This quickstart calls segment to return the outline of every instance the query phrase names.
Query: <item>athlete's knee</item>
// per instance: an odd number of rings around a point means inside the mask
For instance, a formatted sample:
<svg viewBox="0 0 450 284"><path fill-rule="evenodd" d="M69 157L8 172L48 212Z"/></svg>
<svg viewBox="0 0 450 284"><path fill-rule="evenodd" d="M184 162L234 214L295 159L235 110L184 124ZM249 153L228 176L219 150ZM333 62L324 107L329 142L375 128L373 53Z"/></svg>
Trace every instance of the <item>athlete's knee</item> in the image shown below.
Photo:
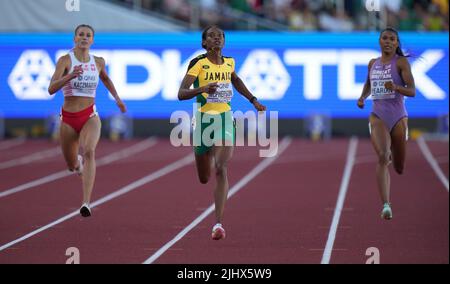
<svg viewBox="0 0 450 284"><path fill-rule="evenodd" d="M224 163L216 163L216 167L215 168L217 177L218 176L225 176L227 172L227 164L226 162Z"/></svg>
<svg viewBox="0 0 450 284"><path fill-rule="evenodd" d="M402 175L404 171L404 165L402 164L395 164L394 162L394 168L397 173L397 174Z"/></svg>
<svg viewBox="0 0 450 284"><path fill-rule="evenodd" d="M84 159L87 160L93 160L95 157L95 149L93 148L87 148L86 150L85 148L84 155Z"/></svg>
<svg viewBox="0 0 450 284"><path fill-rule="evenodd" d="M386 151L384 152L380 152L378 155L378 161L379 165L385 166L389 165L389 164L391 160L391 153L390 151Z"/></svg>
<svg viewBox="0 0 450 284"><path fill-rule="evenodd" d="M68 165L68 169L70 172L74 172L77 168L76 166L70 165L69 167Z"/></svg>
<svg viewBox="0 0 450 284"><path fill-rule="evenodd" d="M208 175L206 174L202 174L204 175L199 175L199 180L201 184L207 184L209 180L209 173Z"/></svg>
<svg viewBox="0 0 450 284"><path fill-rule="evenodd" d="M73 171L72 172L76 170L78 166L78 161L69 161L71 162L67 162L67 166L69 171Z"/></svg>

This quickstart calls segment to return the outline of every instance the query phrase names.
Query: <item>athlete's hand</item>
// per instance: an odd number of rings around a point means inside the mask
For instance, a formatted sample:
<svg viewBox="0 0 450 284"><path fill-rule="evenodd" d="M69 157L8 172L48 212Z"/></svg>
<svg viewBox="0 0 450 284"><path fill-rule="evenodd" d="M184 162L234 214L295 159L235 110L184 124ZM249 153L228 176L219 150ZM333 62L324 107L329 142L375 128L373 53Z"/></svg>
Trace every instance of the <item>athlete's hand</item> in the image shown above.
<svg viewBox="0 0 450 284"><path fill-rule="evenodd" d="M116 102L117 105L122 113L124 113L128 110L127 109L124 103L120 100Z"/></svg>
<svg viewBox="0 0 450 284"><path fill-rule="evenodd" d="M385 82L384 87L389 90L391 91L395 91L397 90L397 86L391 81L387 81L389 82Z"/></svg>
<svg viewBox="0 0 450 284"><path fill-rule="evenodd" d="M72 79L76 78L81 75L82 75L84 71L83 72L82 65L77 65L79 66L74 66L73 72L68 75L72 78L70 79Z"/></svg>
<svg viewBox="0 0 450 284"><path fill-rule="evenodd" d="M216 91L218 87L218 83L209 83L209 84L203 87L203 92L210 94L214 94Z"/></svg>
<svg viewBox="0 0 450 284"><path fill-rule="evenodd" d="M357 106L361 109L363 109L365 104L364 100L363 98L359 98L357 102Z"/></svg>
<svg viewBox="0 0 450 284"><path fill-rule="evenodd" d="M258 102L256 99L253 104L256 110L261 111L266 111L266 107Z"/></svg>

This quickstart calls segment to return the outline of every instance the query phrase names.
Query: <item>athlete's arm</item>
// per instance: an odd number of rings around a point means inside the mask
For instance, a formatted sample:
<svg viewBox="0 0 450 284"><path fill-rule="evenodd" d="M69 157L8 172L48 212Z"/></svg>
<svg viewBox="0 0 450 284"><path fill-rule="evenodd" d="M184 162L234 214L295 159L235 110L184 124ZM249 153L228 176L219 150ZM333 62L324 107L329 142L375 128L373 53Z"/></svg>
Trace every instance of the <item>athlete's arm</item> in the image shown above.
<svg viewBox="0 0 450 284"><path fill-rule="evenodd" d="M218 86L218 84L216 83L210 83L207 85L202 87L191 89L190 88L190 87L194 82L197 78L191 75L185 75L185 76L182 81L181 85L178 92L178 98L180 101L183 100L188 100L193 98L202 93L206 93L211 94L215 93Z"/></svg>
<svg viewBox="0 0 450 284"><path fill-rule="evenodd" d="M81 66L75 66L73 72L69 74L64 75L65 71L70 69L70 57L67 55L60 57L57 63L56 68L50 82L48 89L49 94L52 95L61 89L66 83L82 74L83 72Z"/></svg>
<svg viewBox="0 0 450 284"><path fill-rule="evenodd" d="M400 57L397 61L397 67L402 78L405 84L405 86L396 85L391 82L392 81L388 82L385 83L385 87L390 90L393 91L397 92L405 96L410 97L414 97L415 95L415 85L413 76L411 70L410 65L406 57Z"/></svg>
<svg viewBox="0 0 450 284"><path fill-rule="evenodd" d="M114 98L116 102L117 105L123 114L126 112L126 107L125 105L120 98L111 79L109 77L106 71L105 64L105 60L101 57L95 57L96 62L100 65L99 77L102 81L105 86L109 91Z"/></svg>
<svg viewBox="0 0 450 284"><path fill-rule="evenodd" d="M266 107L258 102L255 96L253 96L243 82L235 72L234 71L231 75L231 81L236 90L250 101L258 111L265 111Z"/></svg>
<svg viewBox="0 0 450 284"><path fill-rule="evenodd" d="M362 93L360 97L357 102L357 106L362 109L363 107L364 109L364 102L366 98L370 95L370 71L372 66L376 60L377 59L371 59L368 65L368 72L366 80L363 88Z"/></svg>

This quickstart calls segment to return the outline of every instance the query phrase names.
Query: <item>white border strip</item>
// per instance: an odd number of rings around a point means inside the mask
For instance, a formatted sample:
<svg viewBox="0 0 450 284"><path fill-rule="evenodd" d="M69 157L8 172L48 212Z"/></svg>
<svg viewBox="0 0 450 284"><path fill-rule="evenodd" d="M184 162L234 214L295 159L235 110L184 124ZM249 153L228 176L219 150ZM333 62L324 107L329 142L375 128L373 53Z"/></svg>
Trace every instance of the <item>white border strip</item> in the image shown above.
<svg viewBox="0 0 450 284"><path fill-rule="evenodd" d="M278 153L273 157L269 154L269 158L265 159L261 162L251 171L245 176L236 184L230 189L227 199L230 198L271 164L282 154L291 143L292 139L286 136L281 142L279 146ZM208 208L185 228L179 233L171 240L163 246L151 256L142 263L145 264L151 264L156 260L163 254L171 247L180 240L196 226L206 218L210 214L214 211L214 204L213 204Z"/></svg>
<svg viewBox="0 0 450 284"><path fill-rule="evenodd" d="M327 241L326 245L321 262L321 264L329 264L333 247L341 213L343 208L346 195L352 171L355 161L356 152L358 143L358 139L356 137L352 137L350 140L347 156L347 159L344 171L343 178L341 182L339 193L332 221L331 227L329 232Z"/></svg>

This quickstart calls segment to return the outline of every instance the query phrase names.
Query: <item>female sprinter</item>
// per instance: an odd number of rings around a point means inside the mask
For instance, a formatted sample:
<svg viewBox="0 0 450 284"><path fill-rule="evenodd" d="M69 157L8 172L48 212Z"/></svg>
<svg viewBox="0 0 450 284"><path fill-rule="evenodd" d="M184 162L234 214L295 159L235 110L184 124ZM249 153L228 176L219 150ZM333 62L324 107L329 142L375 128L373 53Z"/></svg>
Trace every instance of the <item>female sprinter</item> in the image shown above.
<svg viewBox="0 0 450 284"><path fill-rule="evenodd" d="M222 50L224 45L225 37L224 31L215 26L211 26L202 31L202 46L207 52L191 61L187 72L181 84L178 95L179 100L188 100L196 97L198 110L195 116L194 131L194 148L197 172L201 183L206 184L210 178L212 164L216 179L216 184L214 192L216 222L212 230L212 239L217 240L225 238L225 231L222 225L225 204L229 187L227 175L227 163L232 157L235 138L234 122L231 113L231 106L230 102L233 95L232 86L250 101L258 111L265 111L266 107L260 104L247 88L235 72L235 62L233 58L222 56ZM212 127L216 130L214 132L204 131ZM194 83L194 89L189 88Z"/></svg>
<svg viewBox="0 0 450 284"><path fill-rule="evenodd" d="M411 97L415 97L415 87L414 80L407 57L402 51L399 36L396 30L391 28L387 28L380 33L379 42L382 52L381 57L370 60L368 67L369 73L363 89L362 94L357 103L359 108L363 108L365 99L371 94L373 101L373 109L369 119L369 128L371 135L371 140L375 151L378 157L378 162L376 168L376 173L377 183L383 206L381 217L387 220L392 219L393 215L390 200L390 176L388 167L392 160L396 172L401 175L404 169L406 150L406 144L408 137L407 114L404 102L404 96Z"/></svg>
<svg viewBox="0 0 450 284"><path fill-rule="evenodd" d="M60 140L63 154L69 170L77 173L82 177L83 199L80 214L84 217L91 216L91 211L89 205L94 183L96 170L95 157L95 149L100 137L101 123L95 105L96 90L99 77L115 99L122 113L126 112L126 107L119 97L112 82L106 72L104 59L89 54L90 47L93 43L94 29L88 25L79 25L75 30L74 42L75 46L68 54L61 57L58 61L48 89L49 93L53 95L62 88L64 99L64 103L61 112ZM78 154L80 146L83 150L83 156Z"/></svg>

